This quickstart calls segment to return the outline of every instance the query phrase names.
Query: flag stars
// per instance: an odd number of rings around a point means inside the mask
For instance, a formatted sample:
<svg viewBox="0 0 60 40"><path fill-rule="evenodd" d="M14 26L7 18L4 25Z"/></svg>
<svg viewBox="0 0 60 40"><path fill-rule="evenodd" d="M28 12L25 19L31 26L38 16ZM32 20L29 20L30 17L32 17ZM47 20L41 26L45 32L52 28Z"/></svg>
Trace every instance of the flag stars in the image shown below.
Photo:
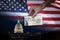
<svg viewBox="0 0 60 40"><path fill-rule="evenodd" d="M27 11L27 9L23 10L26 11Z"/></svg>
<svg viewBox="0 0 60 40"><path fill-rule="evenodd" d="M7 0L3 0L5 1Z"/></svg>
<svg viewBox="0 0 60 40"><path fill-rule="evenodd" d="M21 2L20 0L18 1Z"/></svg>
<svg viewBox="0 0 60 40"><path fill-rule="evenodd" d="M14 8L14 6L11 7Z"/></svg>
<svg viewBox="0 0 60 40"><path fill-rule="evenodd" d="M4 4L5 6L7 5L5 4Z"/></svg>
<svg viewBox="0 0 60 40"><path fill-rule="evenodd" d="M24 7L21 8L24 9Z"/></svg>
<svg viewBox="0 0 60 40"><path fill-rule="evenodd" d="M6 1L7 4L10 2Z"/></svg>
<svg viewBox="0 0 60 40"><path fill-rule="evenodd" d="M0 5L1 7L1 3Z"/></svg>
<svg viewBox="0 0 60 40"><path fill-rule="evenodd" d="M12 10L10 7L9 10Z"/></svg>
<svg viewBox="0 0 60 40"><path fill-rule="evenodd" d="M16 10L16 8L13 9Z"/></svg>
<svg viewBox="0 0 60 40"><path fill-rule="evenodd" d="M21 3L19 6L21 7Z"/></svg>
<svg viewBox="0 0 60 40"><path fill-rule="evenodd" d="M12 0L7 0L10 2Z"/></svg>
<svg viewBox="0 0 60 40"><path fill-rule="evenodd" d="M11 6L11 4L8 5Z"/></svg>
<svg viewBox="0 0 60 40"><path fill-rule="evenodd" d="M4 6L1 7L4 8Z"/></svg>
<svg viewBox="0 0 60 40"><path fill-rule="evenodd" d="M19 6L16 7L19 8Z"/></svg>
<svg viewBox="0 0 60 40"><path fill-rule="evenodd" d="M1 3L3 4L5 2L2 1Z"/></svg>
<svg viewBox="0 0 60 40"><path fill-rule="evenodd" d="M1 11L1 7L0 9Z"/></svg>
<svg viewBox="0 0 60 40"><path fill-rule="evenodd" d="M27 11L26 4L26 0L22 0L22 2L19 0L18 1L14 0L2 0L0 3L0 12L1 10L4 11L8 11L6 10L11 11L17 11L18 10L20 12L26 12Z"/></svg>
<svg viewBox="0 0 60 40"><path fill-rule="evenodd" d="M28 5L24 5L24 7L26 6Z"/></svg>
<svg viewBox="0 0 60 40"><path fill-rule="evenodd" d="M10 3L13 4L13 2Z"/></svg>
<svg viewBox="0 0 60 40"><path fill-rule="evenodd" d="M12 0L15 2L17 0Z"/></svg>
<svg viewBox="0 0 60 40"><path fill-rule="evenodd" d="M23 9L18 9L21 11Z"/></svg>
<svg viewBox="0 0 60 40"><path fill-rule="evenodd" d="M13 5L16 6L16 4Z"/></svg>
<svg viewBox="0 0 60 40"><path fill-rule="evenodd" d="M9 8L9 6L6 7Z"/></svg>
<svg viewBox="0 0 60 40"><path fill-rule="evenodd" d="M19 4L17 1L16 4Z"/></svg>
<svg viewBox="0 0 60 40"><path fill-rule="evenodd" d="M24 0L23 2L25 3L27 1Z"/></svg>
<svg viewBox="0 0 60 40"><path fill-rule="evenodd" d="M24 4L23 2L22 5Z"/></svg>
<svg viewBox="0 0 60 40"><path fill-rule="evenodd" d="M4 8L5 11L7 8Z"/></svg>

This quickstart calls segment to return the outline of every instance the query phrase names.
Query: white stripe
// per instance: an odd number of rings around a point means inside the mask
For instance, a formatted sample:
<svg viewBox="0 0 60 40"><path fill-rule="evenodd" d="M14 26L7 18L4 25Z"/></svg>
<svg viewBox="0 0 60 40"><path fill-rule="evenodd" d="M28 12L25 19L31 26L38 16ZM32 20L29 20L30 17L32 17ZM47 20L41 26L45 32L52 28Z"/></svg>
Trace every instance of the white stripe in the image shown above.
<svg viewBox="0 0 60 40"><path fill-rule="evenodd" d="M28 14L29 13L25 13L13 12L2 12L4 13L0 13L0 15L4 15L13 16L27 16ZM39 14L37 15L42 15L42 17L43 17L50 18L48 17L53 18L59 18L60 16L60 14Z"/></svg>
<svg viewBox="0 0 60 40"><path fill-rule="evenodd" d="M24 16L28 15L28 13L24 13L18 12L0 12L0 15L4 15L13 16Z"/></svg>
<svg viewBox="0 0 60 40"><path fill-rule="evenodd" d="M46 8L42 10L44 11L60 11L60 10L53 7L46 7ZM29 10L31 6L28 6L28 10Z"/></svg>
<svg viewBox="0 0 60 40"><path fill-rule="evenodd" d="M42 17L51 18L60 18L60 14L39 14L37 15L42 15Z"/></svg>
<svg viewBox="0 0 60 40"><path fill-rule="evenodd" d="M28 0L27 3L32 4L41 4L45 1L35 0ZM54 1L59 3L60 3L60 1Z"/></svg>
<svg viewBox="0 0 60 40"><path fill-rule="evenodd" d="M43 21L43 24L60 24L60 21Z"/></svg>
<svg viewBox="0 0 60 40"><path fill-rule="evenodd" d="M60 3L60 1L56 1L54 2Z"/></svg>
<svg viewBox="0 0 60 40"><path fill-rule="evenodd" d="M60 11L60 10L53 7L47 7L42 11Z"/></svg>
<svg viewBox="0 0 60 40"><path fill-rule="evenodd" d="M60 5L59 5L55 3L50 4L52 5L60 8Z"/></svg>
<svg viewBox="0 0 60 40"><path fill-rule="evenodd" d="M41 4L45 1L27 1L27 3L32 4Z"/></svg>

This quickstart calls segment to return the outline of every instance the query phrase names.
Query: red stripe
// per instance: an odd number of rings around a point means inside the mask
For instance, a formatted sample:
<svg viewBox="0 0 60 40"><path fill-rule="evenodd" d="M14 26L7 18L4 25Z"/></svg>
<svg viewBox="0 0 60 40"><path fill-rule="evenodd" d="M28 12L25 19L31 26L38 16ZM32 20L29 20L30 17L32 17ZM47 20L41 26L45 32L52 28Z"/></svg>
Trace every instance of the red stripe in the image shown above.
<svg viewBox="0 0 60 40"><path fill-rule="evenodd" d="M60 7L55 6L50 4L51 5L46 6L49 7L53 7L57 9L60 9Z"/></svg>
<svg viewBox="0 0 60 40"><path fill-rule="evenodd" d="M60 3L56 2L53 3L55 3L59 5L60 5Z"/></svg>
<svg viewBox="0 0 60 40"><path fill-rule="evenodd" d="M22 16L17 17L19 16L3 16L4 18L13 19L19 19L17 18L22 19L24 19L24 17ZM43 18L44 21L60 21L60 18Z"/></svg>
<svg viewBox="0 0 60 40"><path fill-rule="evenodd" d="M59 3L60 3L60 1L55 1Z"/></svg>
<svg viewBox="0 0 60 40"><path fill-rule="evenodd" d="M42 26L49 27L60 27L60 24L45 24Z"/></svg>
<svg viewBox="0 0 60 40"><path fill-rule="evenodd" d="M53 7L53 5L49 4L51 5L46 6L49 7ZM55 5L55 7L56 7L56 6Z"/></svg>
<svg viewBox="0 0 60 40"><path fill-rule="evenodd" d="M42 5L40 4L31 4L29 3L26 5L31 6ZM60 5L60 3L56 2L53 3L55 3L59 5ZM48 5L47 7L52 7L52 5Z"/></svg>
<svg viewBox="0 0 60 40"><path fill-rule="evenodd" d="M60 24L45 24L41 26L52 27L60 27ZM5 17L11 19L9 18L14 19L18 19L18 16L3 16L5 19ZM23 16L19 16L20 20L21 19L25 18ZM52 19L46 18L43 20L50 20ZM57 20L60 20L60 18L56 18L58 19ZM53 18L55 21L56 19Z"/></svg>
<svg viewBox="0 0 60 40"><path fill-rule="evenodd" d="M59 1L60 1L60 0L56 0Z"/></svg>
<svg viewBox="0 0 60 40"><path fill-rule="evenodd" d="M60 14L60 11L40 11L42 12L38 12L41 14Z"/></svg>
<svg viewBox="0 0 60 40"><path fill-rule="evenodd" d="M44 21L60 21L60 18L43 18ZM18 19L18 16L9 16L9 18L14 19ZM25 17L19 16L19 19L23 19Z"/></svg>
<svg viewBox="0 0 60 40"><path fill-rule="evenodd" d="M60 21L60 18L43 18L44 21Z"/></svg>
<svg viewBox="0 0 60 40"><path fill-rule="evenodd" d="M49 7L53 7L59 9L60 9L59 7L51 5L46 6ZM40 4L28 4L28 6L35 6Z"/></svg>
<svg viewBox="0 0 60 40"><path fill-rule="evenodd" d="M60 9L59 7L51 5L51 6L56 8L59 9Z"/></svg>
<svg viewBox="0 0 60 40"><path fill-rule="evenodd" d="M39 14L60 14L60 11L40 11Z"/></svg>
<svg viewBox="0 0 60 40"><path fill-rule="evenodd" d="M34 6L39 5L41 4L28 4L30 3L26 4L29 6ZM48 5L47 7L54 7L52 5Z"/></svg>

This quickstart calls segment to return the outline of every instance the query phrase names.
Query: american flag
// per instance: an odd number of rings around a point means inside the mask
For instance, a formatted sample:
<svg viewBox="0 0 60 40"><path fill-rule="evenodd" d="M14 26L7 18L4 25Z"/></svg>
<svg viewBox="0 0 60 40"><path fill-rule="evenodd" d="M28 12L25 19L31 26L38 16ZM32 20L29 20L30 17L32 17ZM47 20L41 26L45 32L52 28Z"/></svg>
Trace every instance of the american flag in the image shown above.
<svg viewBox="0 0 60 40"><path fill-rule="evenodd" d="M4 14L3 15L8 15L9 12L9 15L12 14L16 15L16 13L12 13L12 12L26 13L28 11L26 2L27 3L27 0L0 0L0 12L2 14L2 12L4 12ZM11 13L10 13L11 12Z"/></svg>
<svg viewBox="0 0 60 40"><path fill-rule="evenodd" d="M27 12L28 14L27 1L28 0L0 0L0 20L1 18L0 23L0 31L5 32L5 33L11 31L13 31L14 28L16 23L18 22L16 21L20 18L22 24L23 21L22 18L25 14L26 15ZM21 17L20 17L20 16L21 16Z"/></svg>
<svg viewBox="0 0 60 40"><path fill-rule="evenodd" d="M38 14L43 16L43 24L45 25L42 25L48 27L52 28L56 28L60 27L60 0L56 0L56 1L52 3L45 8L39 13ZM33 0L31 0L28 0L27 4L28 2L28 9L32 6L39 4L41 4L45 1L35 0L31 1Z"/></svg>
<svg viewBox="0 0 60 40"><path fill-rule="evenodd" d="M3 30L1 31L5 32L12 31L14 29L16 22L17 24L18 16L20 19L21 21L22 19L21 24L23 20L22 20L24 16L28 15L28 11L32 5L33 6L34 6L38 4L41 4L45 1L40 0L42 1L38 0L0 0L0 20L1 18L0 23L0 31ZM52 3L49 5L39 13L38 14L38 15L42 15L43 19L43 26L45 26L49 28L53 28L56 29L60 27L60 0L57 0L53 3ZM29 29L28 27L27 29ZM48 28L47 30L49 30ZM27 7L28 7L28 8L27 9ZM25 28L25 30L26 30L26 29ZM6 30L7 31L5 31L5 30Z"/></svg>

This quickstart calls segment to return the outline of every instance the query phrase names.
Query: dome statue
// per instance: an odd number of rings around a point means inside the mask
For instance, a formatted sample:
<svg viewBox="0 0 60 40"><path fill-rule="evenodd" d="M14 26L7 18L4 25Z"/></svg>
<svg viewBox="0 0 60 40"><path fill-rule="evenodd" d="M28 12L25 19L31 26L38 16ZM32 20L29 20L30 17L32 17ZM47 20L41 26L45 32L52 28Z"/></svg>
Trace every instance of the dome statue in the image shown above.
<svg viewBox="0 0 60 40"><path fill-rule="evenodd" d="M20 24L20 20L18 20L16 26L15 24L14 33L23 33L23 27L21 23Z"/></svg>

